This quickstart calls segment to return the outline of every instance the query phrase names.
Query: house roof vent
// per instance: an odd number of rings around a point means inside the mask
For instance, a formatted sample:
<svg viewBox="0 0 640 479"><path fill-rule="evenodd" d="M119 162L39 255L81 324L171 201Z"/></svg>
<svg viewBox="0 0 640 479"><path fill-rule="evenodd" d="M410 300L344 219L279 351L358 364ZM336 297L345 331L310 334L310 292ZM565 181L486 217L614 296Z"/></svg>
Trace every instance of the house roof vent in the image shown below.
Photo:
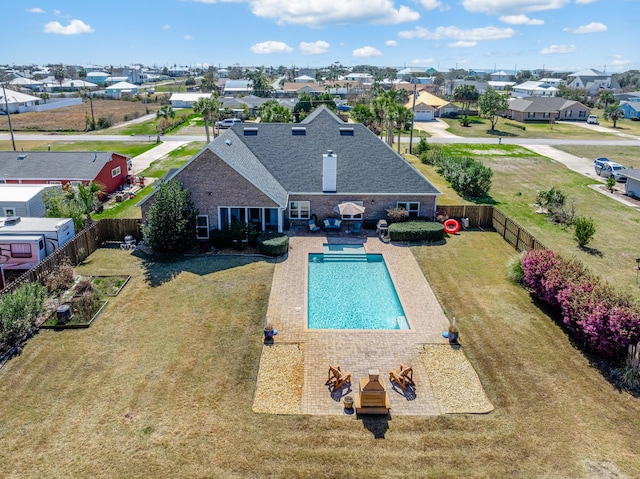
<svg viewBox="0 0 640 479"><path fill-rule="evenodd" d="M243 130L244 137L245 136L257 136L258 134L258 128L256 127L245 127Z"/></svg>
<svg viewBox="0 0 640 479"><path fill-rule="evenodd" d="M345 127L347 128L340 128L340 135L343 136L354 136L354 128L350 127Z"/></svg>
<svg viewBox="0 0 640 479"><path fill-rule="evenodd" d="M306 136L306 127L292 127L292 135L295 136Z"/></svg>

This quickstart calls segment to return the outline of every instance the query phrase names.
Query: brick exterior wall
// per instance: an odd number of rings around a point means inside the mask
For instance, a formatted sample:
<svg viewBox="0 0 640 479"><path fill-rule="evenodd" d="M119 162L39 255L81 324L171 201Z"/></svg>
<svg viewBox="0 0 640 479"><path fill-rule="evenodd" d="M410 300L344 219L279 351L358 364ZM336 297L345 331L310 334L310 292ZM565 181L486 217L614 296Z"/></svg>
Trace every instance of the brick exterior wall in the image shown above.
<svg viewBox="0 0 640 479"><path fill-rule="evenodd" d="M191 193L191 197L200 215L209 215L209 228L214 230L218 226L218 207L263 207L276 208L277 204L248 181L210 150L204 150L197 159L189 164L175 177ZM146 202L141 206L144 221L149 208L153 202L153 198Z"/></svg>
<svg viewBox="0 0 640 479"><path fill-rule="evenodd" d="M362 201L365 208L365 212L363 216L364 221L370 219L375 220L387 218L386 209L395 208L398 201L405 202L420 202L420 216L434 217L436 201L437 195L428 196L424 195L407 196L409 195L342 195L338 194L322 195L297 195L291 194L288 201L310 201L310 213L316 215L320 221L327 217L339 217L339 214L334 211L334 207L343 202L356 201ZM306 224L307 220L292 220L291 225L302 225ZM285 217L289 219L289 209L285 213Z"/></svg>

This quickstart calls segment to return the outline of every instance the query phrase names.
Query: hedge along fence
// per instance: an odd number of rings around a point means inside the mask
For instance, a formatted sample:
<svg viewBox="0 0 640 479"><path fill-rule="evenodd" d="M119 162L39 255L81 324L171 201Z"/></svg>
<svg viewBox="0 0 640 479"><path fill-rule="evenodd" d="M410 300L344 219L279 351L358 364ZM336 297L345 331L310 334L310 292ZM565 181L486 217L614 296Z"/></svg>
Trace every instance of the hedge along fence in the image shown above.
<svg viewBox="0 0 640 479"><path fill-rule="evenodd" d="M60 265L68 261L74 266L80 263L107 241L123 241L125 236L132 235L137 241L142 239L140 228L141 220L137 219L102 219L88 228L82 230L68 242L48 256L40 263L20 276L13 282L0 292L0 296L12 292L22 284L39 281L53 271Z"/></svg>
<svg viewBox="0 0 640 479"><path fill-rule="evenodd" d="M627 352L629 345L638 343L640 339L640 314L635 303L626 295L617 291L606 282L589 272L578 260L573 259L567 260L551 250L528 251L521 261L524 276L524 285L533 295L552 306L560 309L563 323L572 334L583 341L584 346L588 349L611 359L621 359Z"/></svg>
<svg viewBox="0 0 640 479"><path fill-rule="evenodd" d="M442 240L444 236L444 225L438 222L428 222L410 221L406 222L394 223L389 226L389 236L391 241L435 241Z"/></svg>

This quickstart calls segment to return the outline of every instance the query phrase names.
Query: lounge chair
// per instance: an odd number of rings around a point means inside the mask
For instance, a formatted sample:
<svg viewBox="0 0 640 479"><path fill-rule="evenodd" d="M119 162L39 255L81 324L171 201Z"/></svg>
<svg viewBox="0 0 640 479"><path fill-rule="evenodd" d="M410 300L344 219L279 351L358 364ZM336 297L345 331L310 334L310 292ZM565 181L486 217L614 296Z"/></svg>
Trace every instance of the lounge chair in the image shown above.
<svg viewBox="0 0 640 479"><path fill-rule="evenodd" d="M401 364L399 368L390 372L389 376L389 380L398 384L404 391L409 386L415 387L415 384L412 378L413 374L413 370L411 366L407 366Z"/></svg>
<svg viewBox="0 0 640 479"><path fill-rule="evenodd" d="M324 225L324 229L327 231L340 231L341 227L341 220L336 218L327 218L323 221Z"/></svg>
<svg viewBox="0 0 640 479"><path fill-rule="evenodd" d="M334 390L340 389L343 385L347 383L351 384L351 373L347 372L341 370L340 365L332 366L330 364L328 372L328 378L325 385L331 385Z"/></svg>
<svg viewBox="0 0 640 479"><path fill-rule="evenodd" d="M320 230L320 227L316 225L314 220L312 219L308 221L309 228L311 232L315 232Z"/></svg>
<svg viewBox="0 0 640 479"><path fill-rule="evenodd" d="M362 225L362 222L358 221L357 221L351 226L350 231L351 233L356 234L360 234Z"/></svg>

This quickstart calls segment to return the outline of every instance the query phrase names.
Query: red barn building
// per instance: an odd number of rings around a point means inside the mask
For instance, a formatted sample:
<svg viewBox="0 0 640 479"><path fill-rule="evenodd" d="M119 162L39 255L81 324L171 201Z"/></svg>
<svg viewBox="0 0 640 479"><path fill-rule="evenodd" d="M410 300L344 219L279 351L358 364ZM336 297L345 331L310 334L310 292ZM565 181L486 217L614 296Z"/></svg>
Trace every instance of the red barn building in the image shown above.
<svg viewBox="0 0 640 479"><path fill-rule="evenodd" d="M0 183L7 184L73 184L81 183L87 186L91 181L103 185L105 193L112 193L127 181L129 158L123 155L112 152L0 152Z"/></svg>

